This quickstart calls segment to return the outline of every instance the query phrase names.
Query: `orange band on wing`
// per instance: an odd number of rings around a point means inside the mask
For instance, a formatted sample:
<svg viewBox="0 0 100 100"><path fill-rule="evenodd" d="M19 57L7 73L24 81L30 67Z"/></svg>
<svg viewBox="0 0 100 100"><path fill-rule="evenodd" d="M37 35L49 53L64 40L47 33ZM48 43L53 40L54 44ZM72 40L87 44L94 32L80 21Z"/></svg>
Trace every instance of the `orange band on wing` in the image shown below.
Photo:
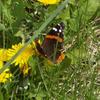
<svg viewBox="0 0 100 100"><path fill-rule="evenodd" d="M57 36L53 35L47 35L46 38L50 39L54 39L58 41L59 42L63 42L63 39Z"/></svg>
<svg viewBox="0 0 100 100"><path fill-rule="evenodd" d="M58 58L56 62L58 63L62 62L63 59L64 61L65 56L62 52L61 54Z"/></svg>

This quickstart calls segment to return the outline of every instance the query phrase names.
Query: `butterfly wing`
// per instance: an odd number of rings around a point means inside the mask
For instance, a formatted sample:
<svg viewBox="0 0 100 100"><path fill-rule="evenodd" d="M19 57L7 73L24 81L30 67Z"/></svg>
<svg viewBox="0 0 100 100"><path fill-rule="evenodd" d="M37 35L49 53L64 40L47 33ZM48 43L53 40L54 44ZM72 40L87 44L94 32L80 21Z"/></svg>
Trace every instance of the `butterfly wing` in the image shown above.
<svg viewBox="0 0 100 100"><path fill-rule="evenodd" d="M57 63L62 61L63 59L61 58L64 58L60 56L64 53L62 53L63 47L64 36L63 33L64 26L61 22L60 24L57 24L54 28L53 27L47 35L46 35L44 40L41 46L45 54L48 58L49 59L54 63Z"/></svg>
<svg viewBox="0 0 100 100"><path fill-rule="evenodd" d="M38 51L41 55L46 57L45 53L44 53L43 49L40 44L37 38L35 41L35 44Z"/></svg>

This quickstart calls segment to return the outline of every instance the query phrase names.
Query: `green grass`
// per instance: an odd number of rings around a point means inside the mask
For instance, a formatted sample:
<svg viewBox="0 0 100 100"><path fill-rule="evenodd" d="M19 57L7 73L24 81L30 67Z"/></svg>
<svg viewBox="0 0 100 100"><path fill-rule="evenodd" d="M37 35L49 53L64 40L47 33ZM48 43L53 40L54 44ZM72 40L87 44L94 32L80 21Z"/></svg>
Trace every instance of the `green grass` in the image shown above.
<svg viewBox="0 0 100 100"><path fill-rule="evenodd" d="M26 36L32 32L36 33L37 34L32 36L32 37L18 53L8 62L4 65L3 69L0 70L1 73L4 70L10 65L10 69L14 76L11 82L8 82L4 84L0 84L0 100L79 100L99 100L100 98L100 83L99 79L100 69L99 61L100 55L99 53L100 49L99 44L100 36L100 31L96 31L99 30L100 18L100 13L99 0L81 0L77 1L73 0L69 1L68 5L67 7L65 3L61 3L57 5L49 5L45 6L33 0L33 3L28 0L1 0L0 3L0 48L11 48L12 44L16 44L24 40ZM47 59L36 55L30 58L28 63L31 68L29 75L25 76L21 74L19 69L18 66L13 67L11 63L23 50L23 49L37 37L42 38L42 33L47 33L53 23L53 25L58 23L60 22L64 22L65 26L64 35L65 35L65 39L64 43L65 47L65 53L66 57L65 57L64 61L59 64L49 64ZM26 7L33 11L29 13L25 10L25 9ZM24 89L24 87L27 87L28 85L28 90ZM96 53L94 54L93 52L96 48ZM65 2L67 1L63 1L61 2ZM16 38L16 34L18 34L17 36ZM29 87L28 83L30 83ZM22 89L19 88L22 87Z"/></svg>

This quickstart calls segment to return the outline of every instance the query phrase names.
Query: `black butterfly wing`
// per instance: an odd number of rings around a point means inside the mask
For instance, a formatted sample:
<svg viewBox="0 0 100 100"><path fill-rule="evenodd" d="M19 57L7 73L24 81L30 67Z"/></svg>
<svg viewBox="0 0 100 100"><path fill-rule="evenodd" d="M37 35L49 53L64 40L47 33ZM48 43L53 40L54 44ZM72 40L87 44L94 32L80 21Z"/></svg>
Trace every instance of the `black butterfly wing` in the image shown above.
<svg viewBox="0 0 100 100"><path fill-rule="evenodd" d="M46 57L45 53L44 53L43 49L38 41L38 39L36 39L35 42L36 48L41 55Z"/></svg>
<svg viewBox="0 0 100 100"><path fill-rule="evenodd" d="M53 39L45 39L41 47L42 47L44 52L48 58L50 60L55 63L56 63L56 61L59 57L61 55L61 51L63 48L63 43L59 43L57 40Z"/></svg>
<svg viewBox="0 0 100 100"><path fill-rule="evenodd" d="M46 37L49 36L51 37L49 38L45 38L41 46L43 50L46 55L52 62L56 63L57 61L57 60L62 53L63 47L64 36L63 33L63 28L62 24L58 24L53 28L51 29L49 33L48 33ZM62 42L58 41L60 37L61 40L62 38Z"/></svg>
<svg viewBox="0 0 100 100"><path fill-rule="evenodd" d="M61 24L57 24L54 28L53 27L50 31L45 37L41 46L37 41L36 46L36 47L39 53L43 56L47 58L54 63L57 63L57 60L60 60L58 59L62 60L62 55L61 57L62 53L63 45L64 37L63 33L64 25L63 23L59 23ZM50 36L49 37L49 38L46 37ZM58 41L61 40L63 41Z"/></svg>

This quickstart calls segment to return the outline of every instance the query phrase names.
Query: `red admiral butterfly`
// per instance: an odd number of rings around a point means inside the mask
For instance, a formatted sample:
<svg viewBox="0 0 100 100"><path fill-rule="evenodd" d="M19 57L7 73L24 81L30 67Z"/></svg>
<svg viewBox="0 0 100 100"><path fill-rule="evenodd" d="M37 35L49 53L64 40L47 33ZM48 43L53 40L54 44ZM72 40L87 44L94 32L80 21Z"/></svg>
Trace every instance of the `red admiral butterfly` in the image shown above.
<svg viewBox="0 0 100 100"><path fill-rule="evenodd" d="M35 40L37 51L43 56L47 58L54 63L58 63L62 62L62 61L64 58L64 52L63 54L64 47L63 49L64 35L63 31L64 29L64 23L60 22L62 23L58 24L49 31L49 32L45 37L42 44L40 45L38 41L39 40Z"/></svg>

